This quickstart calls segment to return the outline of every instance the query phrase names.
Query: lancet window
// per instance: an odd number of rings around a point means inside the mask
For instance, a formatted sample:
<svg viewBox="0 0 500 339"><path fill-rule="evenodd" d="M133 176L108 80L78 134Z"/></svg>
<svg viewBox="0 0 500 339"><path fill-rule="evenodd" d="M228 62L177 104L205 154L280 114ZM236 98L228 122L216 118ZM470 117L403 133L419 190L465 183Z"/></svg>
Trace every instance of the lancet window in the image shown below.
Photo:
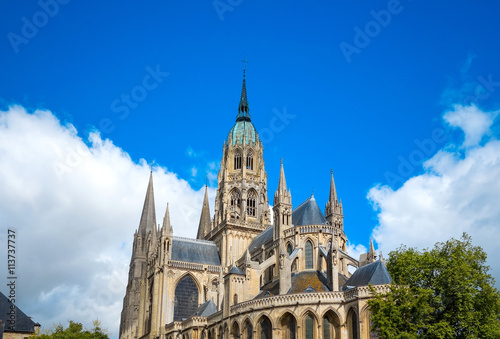
<svg viewBox="0 0 500 339"><path fill-rule="evenodd" d="M246 163L246 169L251 170L253 170L253 154L252 150L250 150L247 152Z"/></svg>
<svg viewBox="0 0 500 339"><path fill-rule="evenodd" d="M250 190L247 197L247 215L251 217L255 217L256 215L256 202L257 194L254 190Z"/></svg>
<svg viewBox="0 0 500 339"><path fill-rule="evenodd" d="M234 157L234 168L235 170L243 168L242 167L242 154L240 150L236 150Z"/></svg>

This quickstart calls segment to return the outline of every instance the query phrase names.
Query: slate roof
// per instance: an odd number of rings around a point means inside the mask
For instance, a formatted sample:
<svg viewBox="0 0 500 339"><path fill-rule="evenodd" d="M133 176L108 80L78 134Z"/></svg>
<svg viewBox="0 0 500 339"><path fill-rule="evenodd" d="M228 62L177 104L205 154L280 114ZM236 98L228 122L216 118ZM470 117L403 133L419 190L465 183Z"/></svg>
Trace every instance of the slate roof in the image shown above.
<svg viewBox="0 0 500 339"><path fill-rule="evenodd" d="M392 279L385 265L382 261L378 260L367 265L361 267L356 270L353 274L347 281L344 286L348 288L360 286L365 286L369 284L375 285L386 284L391 283Z"/></svg>
<svg viewBox="0 0 500 339"><path fill-rule="evenodd" d="M292 221L295 227L296 226L311 225L326 224L327 222L324 216L313 195L310 197L294 209L292 213Z"/></svg>
<svg viewBox="0 0 500 339"><path fill-rule="evenodd" d="M304 271L292 274L292 287L288 293L291 294L295 293L314 292L330 291L327 285L327 279L324 274L318 271Z"/></svg>
<svg viewBox="0 0 500 339"><path fill-rule="evenodd" d="M193 315L194 316L200 316L207 317L217 312L217 308L215 304L212 300L210 300L200 305L196 311Z"/></svg>
<svg viewBox="0 0 500 339"><path fill-rule="evenodd" d="M190 239L185 238L173 237L172 244L172 260L174 260L202 264L215 265L220 266L220 257L216 246L214 242Z"/></svg>
<svg viewBox="0 0 500 339"><path fill-rule="evenodd" d="M266 229L255 237L253 241L250 244L248 248L250 252L261 247L264 244L269 241L273 239L273 225L272 225Z"/></svg>
<svg viewBox="0 0 500 339"><path fill-rule="evenodd" d="M11 323L9 322L10 318L11 304L8 299L4 294L0 292L0 318L4 325L4 332L16 332L35 333L35 325L38 325L16 306L15 307L15 316L16 314L14 329L10 329Z"/></svg>
<svg viewBox="0 0 500 339"><path fill-rule="evenodd" d="M246 275L237 267L235 266L234 265L228 273L229 274L233 274Z"/></svg>
<svg viewBox="0 0 500 339"><path fill-rule="evenodd" d="M261 287L261 292L253 299L259 299L271 296L278 295L279 293L279 281L277 278L275 281L269 282Z"/></svg>

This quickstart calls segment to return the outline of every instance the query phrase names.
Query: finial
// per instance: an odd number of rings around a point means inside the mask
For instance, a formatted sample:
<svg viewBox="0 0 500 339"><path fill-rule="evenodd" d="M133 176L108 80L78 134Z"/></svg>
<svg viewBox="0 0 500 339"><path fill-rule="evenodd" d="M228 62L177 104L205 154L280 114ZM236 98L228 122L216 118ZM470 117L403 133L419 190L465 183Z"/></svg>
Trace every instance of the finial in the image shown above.
<svg viewBox="0 0 500 339"><path fill-rule="evenodd" d="M283 159L281 157L281 165L283 165Z"/></svg>
<svg viewBox="0 0 500 339"><path fill-rule="evenodd" d="M239 106L238 109L238 115L236 121L250 121L249 107L247 99L246 88L246 80L245 76L246 64L247 62L245 58L241 61L244 63L243 74L243 80L242 89Z"/></svg>
<svg viewBox="0 0 500 339"><path fill-rule="evenodd" d="M205 185L207 188L208 184L208 175L206 175L205 181Z"/></svg>

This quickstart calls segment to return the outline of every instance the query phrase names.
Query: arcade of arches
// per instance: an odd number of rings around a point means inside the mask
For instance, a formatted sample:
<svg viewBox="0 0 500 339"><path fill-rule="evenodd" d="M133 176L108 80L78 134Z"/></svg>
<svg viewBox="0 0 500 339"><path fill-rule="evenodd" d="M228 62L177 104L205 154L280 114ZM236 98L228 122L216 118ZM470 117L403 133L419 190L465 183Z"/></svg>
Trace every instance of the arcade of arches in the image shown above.
<svg viewBox="0 0 500 339"><path fill-rule="evenodd" d="M335 310L330 308L319 314L309 307L299 315L294 312L288 311L284 311L275 316L279 311L263 312L256 316L255 322L252 315L243 315L219 322L213 326L205 326L192 331L185 331L181 337L175 336L169 336L168 339L284 339L356 339L367 336L360 336L360 332L367 332L367 328L363 328L363 321L360 327L356 326L358 317L354 307L351 307L347 313L347 318L342 320ZM369 323L368 313L365 308L362 315ZM372 333L366 333L369 338L377 338L376 334Z"/></svg>

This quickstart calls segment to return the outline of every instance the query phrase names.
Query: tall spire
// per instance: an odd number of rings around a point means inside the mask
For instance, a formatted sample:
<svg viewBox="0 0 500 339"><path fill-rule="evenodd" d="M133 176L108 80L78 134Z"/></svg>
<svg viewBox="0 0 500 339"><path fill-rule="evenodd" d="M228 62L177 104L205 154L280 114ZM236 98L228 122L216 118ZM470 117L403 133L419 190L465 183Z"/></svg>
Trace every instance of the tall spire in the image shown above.
<svg viewBox="0 0 500 339"><path fill-rule="evenodd" d="M245 76L246 66L247 60L243 59L244 64L243 75L243 82L242 89L239 106L238 111L237 121L250 121L249 107L247 99L246 86L246 80Z"/></svg>
<svg viewBox="0 0 500 339"><path fill-rule="evenodd" d="M163 232L166 233L168 235L173 235L173 231L170 220L169 209L169 205L167 202L167 205L164 218L163 221L162 234Z"/></svg>
<svg viewBox="0 0 500 339"><path fill-rule="evenodd" d="M281 165L279 181L278 188L278 192L282 193L287 191L286 181L284 171L283 165L283 161L281 158Z"/></svg>
<svg viewBox="0 0 500 339"><path fill-rule="evenodd" d="M156 235L156 223L155 208L154 197L153 182L152 171L150 171L150 176L146 195L141 217L138 232L140 235L145 236L151 231L153 235Z"/></svg>
<svg viewBox="0 0 500 339"><path fill-rule="evenodd" d="M205 235L210 231L211 227L211 222L209 204L208 198L207 185L205 185L205 194L202 209L199 225L197 237L197 239L203 240L205 239Z"/></svg>
<svg viewBox="0 0 500 339"><path fill-rule="evenodd" d="M334 184L333 170L331 170L331 176L330 191L329 200L330 204L331 204L338 200L336 191L335 182Z"/></svg>

